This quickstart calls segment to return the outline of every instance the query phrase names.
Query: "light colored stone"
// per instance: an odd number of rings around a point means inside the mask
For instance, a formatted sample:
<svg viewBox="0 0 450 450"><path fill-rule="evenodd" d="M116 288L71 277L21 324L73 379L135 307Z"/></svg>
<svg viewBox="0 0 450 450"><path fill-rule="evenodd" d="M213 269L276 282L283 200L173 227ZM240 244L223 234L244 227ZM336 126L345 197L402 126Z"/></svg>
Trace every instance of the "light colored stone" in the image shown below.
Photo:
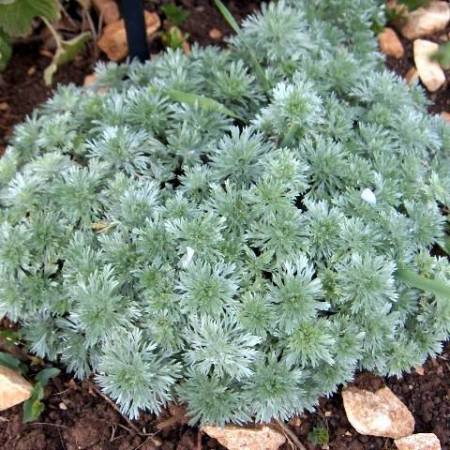
<svg viewBox="0 0 450 450"><path fill-rule="evenodd" d="M439 440L435 434L431 433L418 433L420 434L415 434L395 440L395 444L398 450L441 450L441 445Z"/></svg>
<svg viewBox="0 0 450 450"><path fill-rule="evenodd" d="M393 438L395 439L410 435L414 429L414 418L408 409L388 387L381 388L374 393L354 387L346 388L342 393L343 401L348 420L358 433L365 435Z"/></svg>
<svg viewBox="0 0 450 450"><path fill-rule="evenodd" d="M372 190L368 188L365 188L361 193L361 199L371 205L376 205L377 201L376 196Z"/></svg>
<svg viewBox="0 0 450 450"><path fill-rule="evenodd" d="M434 92L444 85L446 80L444 71L437 62L431 59L433 54L438 50L439 46L438 44L427 40L418 39L414 41L413 49L415 65L420 79L429 92Z"/></svg>
<svg viewBox="0 0 450 450"><path fill-rule="evenodd" d="M96 75L97 74L93 73L85 76L83 84L84 87L89 87L95 84L96 80Z"/></svg>
<svg viewBox="0 0 450 450"><path fill-rule="evenodd" d="M216 40L220 40L222 37L223 36L221 31L220 30L216 28L211 28L209 32L209 37L212 39Z"/></svg>
<svg viewBox="0 0 450 450"><path fill-rule="evenodd" d="M101 50L106 53L109 59L115 61L119 61L125 58L128 53L128 47L124 20L120 20L109 24L104 29L102 35L97 42L98 45ZM160 17L155 13L151 13L145 10L145 19L147 34L149 36L156 32L160 28L161 24Z"/></svg>
<svg viewBox="0 0 450 450"><path fill-rule="evenodd" d="M414 85L418 83L419 81L419 76L416 68L415 67L411 67L408 71L405 76L405 79L408 85Z"/></svg>
<svg viewBox="0 0 450 450"><path fill-rule="evenodd" d="M285 436L267 426L251 427L226 426L223 428L211 426L205 426L201 430L217 441L229 450L276 450L284 444L286 440Z"/></svg>
<svg viewBox="0 0 450 450"><path fill-rule="evenodd" d="M112 0L93 0L93 4L105 24L110 24L120 20L120 14L118 5L116 1Z"/></svg>
<svg viewBox="0 0 450 450"><path fill-rule="evenodd" d="M378 39L379 45L381 52L388 56L391 56L397 59L403 58L404 54L404 48L398 36L395 31L391 28L387 27L378 35Z"/></svg>
<svg viewBox="0 0 450 450"><path fill-rule="evenodd" d="M32 385L28 382L18 373L6 367L0 366L0 412L21 403L31 397Z"/></svg>
<svg viewBox="0 0 450 450"><path fill-rule="evenodd" d="M430 35L445 29L450 19L450 4L446 1L433 1L428 5L417 9L406 14L405 20L400 29L402 35L411 40Z"/></svg>
<svg viewBox="0 0 450 450"><path fill-rule="evenodd" d="M442 111L441 116L446 122L450 124L450 112L443 112Z"/></svg>

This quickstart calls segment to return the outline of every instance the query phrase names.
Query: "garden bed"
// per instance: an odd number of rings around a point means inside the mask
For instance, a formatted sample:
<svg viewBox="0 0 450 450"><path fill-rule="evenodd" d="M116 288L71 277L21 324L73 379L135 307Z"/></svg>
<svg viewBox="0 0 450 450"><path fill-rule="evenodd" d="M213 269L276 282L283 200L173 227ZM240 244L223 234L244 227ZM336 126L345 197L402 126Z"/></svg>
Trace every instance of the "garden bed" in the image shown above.
<svg viewBox="0 0 450 450"><path fill-rule="evenodd" d="M37 423L23 424L21 407L17 406L0 414L0 448L22 450L84 449L101 450L148 450L158 448L165 450L182 449L222 448L216 441L201 433L198 429L187 426L181 409L177 408L167 411L159 418L143 414L139 421L131 423L125 420L101 394L90 381L78 382L66 375L62 375L51 381L46 391L46 409ZM386 383L409 408L416 420L416 432L433 432L439 437L443 449L450 449L450 430L448 424L450 413L450 346L443 354L400 380L393 378L385 380L366 374L359 374L354 383L372 390ZM52 90L44 85L41 74L49 61L39 53L39 44L17 46L9 67L2 75L0 87L0 154L4 148L12 127L52 94ZM317 426L327 428L329 433L329 448L339 450L392 449L394 444L388 439L363 436L355 432L347 420L340 395L336 394L331 399L322 399L318 411L292 420L289 425L308 450L319 448L308 442L308 434ZM218 29L223 37L230 31L217 11L205 0L185 0L180 3L191 11L191 15L181 28L191 36L191 40L201 44L220 43L220 39L213 39L210 35L211 29ZM95 61L91 50L88 50L71 64L61 68L56 77L56 82L82 84L85 76L92 72ZM403 77L413 64L410 43L404 42L406 51L404 58L400 60L388 59L387 65ZM434 103L429 112L438 113L450 110L450 92L444 88L430 98ZM254 3L243 1L229 2L230 11L239 19L258 6ZM153 51L159 50L160 46L155 42ZM153 10L155 1L148 5Z"/></svg>
<svg viewBox="0 0 450 450"><path fill-rule="evenodd" d="M17 406L0 414L0 449L19 450L156 450L182 450L223 449L218 443L198 430L186 425L182 408L173 408L158 417L143 414L139 421L128 423L99 392L91 381L78 382L66 375L62 375L52 381L46 390L45 410L38 422L27 424L22 423L22 406ZM450 413L450 345L445 352L437 358L429 361L421 368L400 379L394 378L384 379L363 373L356 376L355 385L368 390L375 390L386 384L404 402L416 420L415 432L433 432L438 436L444 450L450 449L450 430L448 424ZM347 419L339 392L329 399L321 399L320 405L314 414L307 414L290 421L289 426L308 450L316 450L321 448L310 443L308 436L315 427L326 428L329 434L329 450L390 450L395 448L391 439L370 437L357 434ZM290 449L289 444L284 444L283 450Z"/></svg>

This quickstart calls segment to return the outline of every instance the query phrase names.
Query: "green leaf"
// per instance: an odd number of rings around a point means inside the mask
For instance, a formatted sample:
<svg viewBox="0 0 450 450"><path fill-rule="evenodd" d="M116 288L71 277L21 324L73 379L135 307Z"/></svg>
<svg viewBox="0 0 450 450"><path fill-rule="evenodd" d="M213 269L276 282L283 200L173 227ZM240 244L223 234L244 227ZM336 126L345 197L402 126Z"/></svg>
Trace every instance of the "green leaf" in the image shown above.
<svg viewBox="0 0 450 450"><path fill-rule="evenodd" d="M43 17L50 21L58 20L59 14L59 4L57 0L17 0L13 2L4 4L4 2L0 4L0 28L7 34L11 36L20 36L28 34L31 31L33 19L37 17Z"/></svg>
<svg viewBox="0 0 450 450"><path fill-rule="evenodd" d="M19 372L23 373L23 368L24 364L19 359L14 356L4 352L0 352L0 365L7 367L10 369L14 370L18 370Z"/></svg>
<svg viewBox="0 0 450 450"><path fill-rule="evenodd" d="M450 299L450 285L440 280L434 279L430 279L416 273L412 270L408 269L398 269L396 273L398 279L404 282L410 286L418 289L423 291L432 293L438 296Z"/></svg>
<svg viewBox="0 0 450 450"><path fill-rule="evenodd" d="M38 419L40 415L44 409L44 405L41 401L44 396L44 390L42 385L39 382L34 385L30 398L23 403L23 423L31 422Z"/></svg>
<svg viewBox="0 0 450 450"><path fill-rule="evenodd" d="M440 45L438 50L432 55L432 59L436 61L445 69L446 69L450 68L450 42L446 42L446 43Z"/></svg>
<svg viewBox="0 0 450 450"><path fill-rule="evenodd" d="M161 6L161 9L170 23L176 26L182 25L188 18L190 13L181 7L178 6L173 3L168 3Z"/></svg>
<svg viewBox="0 0 450 450"><path fill-rule="evenodd" d="M178 27L172 26L168 30L163 32L161 37L164 45L168 47L173 49L182 48L184 43L187 39L188 35L183 33Z"/></svg>
<svg viewBox="0 0 450 450"><path fill-rule="evenodd" d="M44 404L40 400L36 400L32 401L29 399L23 403L23 422L26 423L31 422L37 420L40 416L44 409Z"/></svg>
<svg viewBox="0 0 450 450"><path fill-rule="evenodd" d="M52 367L51 368L47 368L42 370L36 375L35 380L39 383L44 387L47 385L50 379L55 377L60 374L60 369Z"/></svg>
<svg viewBox="0 0 450 450"><path fill-rule="evenodd" d="M218 112L229 116L236 119L241 119L237 114L230 110L220 103L215 100L198 94L188 93L173 89L172 89L167 92L168 96L171 100L187 104L192 106L197 105L201 108L210 111Z"/></svg>
<svg viewBox="0 0 450 450"><path fill-rule="evenodd" d="M7 35L0 30L0 71L3 71L6 67L12 55L12 48L8 39Z"/></svg>
<svg viewBox="0 0 450 450"><path fill-rule="evenodd" d="M15 331L7 329L3 330L0 330L0 339L2 339L8 343L10 344L14 344L19 342L21 338L21 334L19 331Z"/></svg>
<svg viewBox="0 0 450 450"><path fill-rule="evenodd" d="M229 25L235 32L237 34L241 33L240 32L240 27L239 25L231 13L228 9L222 2L221 0L214 0L214 2L216 6L219 10L222 15Z"/></svg>
<svg viewBox="0 0 450 450"><path fill-rule="evenodd" d="M51 86L53 79L53 75L57 72L58 67L68 62L72 61L75 57L84 47L86 43L91 37L91 32L84 32L72 39L67 41L61 41L50 65L45 69L44 74L44 78L46 85Z"/></svg>

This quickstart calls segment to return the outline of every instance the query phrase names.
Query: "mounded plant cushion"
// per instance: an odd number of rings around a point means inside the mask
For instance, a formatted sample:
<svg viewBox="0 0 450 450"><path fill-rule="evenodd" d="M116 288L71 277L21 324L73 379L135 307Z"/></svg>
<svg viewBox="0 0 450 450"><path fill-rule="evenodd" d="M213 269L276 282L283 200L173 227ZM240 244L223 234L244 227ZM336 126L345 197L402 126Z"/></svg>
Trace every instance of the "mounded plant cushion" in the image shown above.
<svg viewBox="0 0 450 450"><path fill-rule="evenodd" d="M307 0L278 3L247 19L227 50L194 47L190 56L171 51L146 64L98 66L96 85L90 88L60 87L54 97L17 129L0 167L0 313L21 324L32 351L45 358L58 359L80 379L94 373L101 388L132 418L142 410L158 413L169 401L185 402L193 422L221 424L234 421L285 419L315 404L319 396L330 394L362 368L381 374L400 374L439 351L449 332L450 308L445 289L432 288L450 279L448 259L429 254L444 243L446 220L442 212L449 203L449 166L450 130L440 119L427 115L425 95L384 70L370 27L378 12L371 1ZM426 290L413 288L415 277L419 277Z"/></svg>

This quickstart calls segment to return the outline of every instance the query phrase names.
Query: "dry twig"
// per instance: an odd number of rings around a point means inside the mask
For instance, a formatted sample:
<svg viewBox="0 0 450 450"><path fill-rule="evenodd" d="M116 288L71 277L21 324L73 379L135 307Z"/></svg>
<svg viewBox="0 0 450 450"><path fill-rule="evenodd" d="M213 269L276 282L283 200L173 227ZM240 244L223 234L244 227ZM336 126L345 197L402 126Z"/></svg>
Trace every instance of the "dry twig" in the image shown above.
<svg viewBox="0 0 450 450"><path fill-rule="evenodd" d="M277 419L276 422L279 427L288 440L292 445L300 450L307 450L305 446L301 443L293 431L285 424L281 421Z"/></svg>

